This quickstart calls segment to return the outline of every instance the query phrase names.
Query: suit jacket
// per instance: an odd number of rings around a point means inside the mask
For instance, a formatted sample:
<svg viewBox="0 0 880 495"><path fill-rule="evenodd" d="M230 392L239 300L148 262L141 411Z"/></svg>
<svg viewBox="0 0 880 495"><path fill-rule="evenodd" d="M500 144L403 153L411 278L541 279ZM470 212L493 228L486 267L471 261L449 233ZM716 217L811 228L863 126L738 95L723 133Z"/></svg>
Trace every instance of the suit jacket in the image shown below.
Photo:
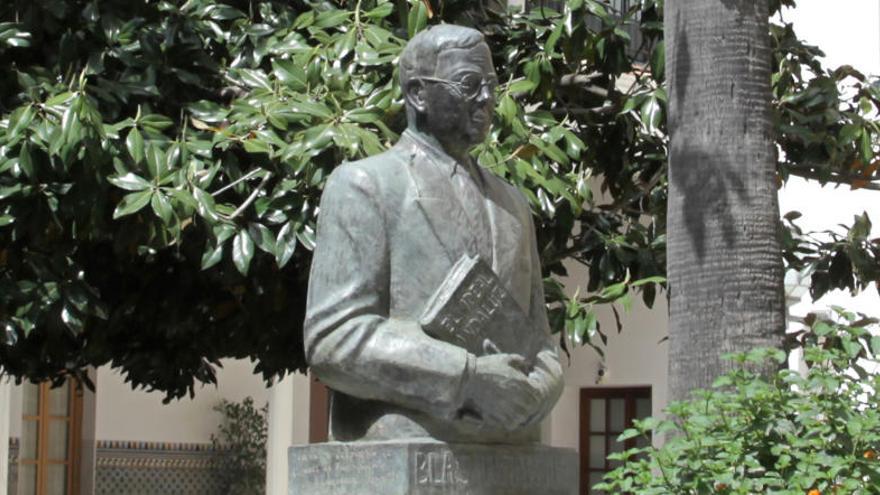
<svg viewBox="0 0 880 495"><path fill-rule="evenodd" d="M512 432L494 431L459 416L468 353L460 347L431 338L417 324L426 303L456 261L474 246L464 209L458 198L449 174L468 172L426 137L408 130L390 151L360 161L341 165L329 176L320 205L316 247L311 269L304 334L307 358L314 373L334 391L331 406L331 437L341 441L428 437L457 442L529 442L538 440L538 424ZM492 243L492 268L528 317L534 330L546 335L546 348L539 353L534 373L549 398L545 408L536 414L546 415L561 392L561 369L555 344L549 334L536 241L528 205L518 190L490 173L482 172Z"/></svg>

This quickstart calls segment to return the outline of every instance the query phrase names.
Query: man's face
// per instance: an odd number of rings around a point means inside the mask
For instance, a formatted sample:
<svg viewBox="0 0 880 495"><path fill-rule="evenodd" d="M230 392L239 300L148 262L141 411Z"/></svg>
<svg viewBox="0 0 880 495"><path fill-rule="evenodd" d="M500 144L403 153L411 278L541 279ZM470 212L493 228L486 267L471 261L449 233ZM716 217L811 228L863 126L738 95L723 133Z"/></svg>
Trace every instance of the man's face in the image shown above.
<svg viewBox="0 0 880 495"><path fill-rule="evenodd" d="M452 82L452 84L426 81L426 113L429 132L442 141L463 144L469 147L482 142L488 133L491 126L494 103L494 90L497 85L497 77L492 63L490 50L484 42L467 49L452 49L442 52L438 58L434 78Z"/></svg>

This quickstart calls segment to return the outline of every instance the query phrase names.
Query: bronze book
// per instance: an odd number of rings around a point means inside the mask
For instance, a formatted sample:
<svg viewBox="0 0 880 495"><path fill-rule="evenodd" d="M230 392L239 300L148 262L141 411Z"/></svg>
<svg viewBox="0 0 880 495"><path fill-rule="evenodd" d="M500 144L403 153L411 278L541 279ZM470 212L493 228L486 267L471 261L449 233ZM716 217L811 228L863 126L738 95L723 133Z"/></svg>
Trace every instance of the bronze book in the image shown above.
<svg viewBox="0 0 880 495"><path fill-rule="evenodd" d="M479 256L475 257L464 255L453 267L427 303L420 319L421 326L429 336L461 347L478 356L496 353L508 353L521 355L532 363L544 340L540 330L531 326L529 319L492 270Z"/></svg>

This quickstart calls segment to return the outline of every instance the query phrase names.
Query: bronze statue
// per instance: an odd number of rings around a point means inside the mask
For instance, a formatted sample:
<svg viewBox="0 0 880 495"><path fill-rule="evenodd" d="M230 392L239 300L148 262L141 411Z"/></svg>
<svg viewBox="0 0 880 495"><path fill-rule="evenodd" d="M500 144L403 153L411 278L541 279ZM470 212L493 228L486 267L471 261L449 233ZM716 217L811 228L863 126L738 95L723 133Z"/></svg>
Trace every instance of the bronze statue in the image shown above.
<svg viewBox="0 0 880 495"><path fill-rule="evenodd" d="M557 401L562 389L562 370L554 341L549 334L534 228L526 200L516 188L477 166L468 151L484 140L491 126L497 80L489 49L479 31L454 25L438 25L413 37L400 59L400 81L405 98L409 127L395 146L385 153L338 167L329 178L320 205L317 243L311 273L305 329L306 353L313 372L334 391L331 409L331 437L339 441L429 438L450 442L489 443L529 443L538 440L538 425ZM537 346L517 353L480 334L483 327L471 325L467 337L478 344L474 349L430 331L424 312L432 301L454 298L467 293L456 305L448 303L442 324L453 334L468 321L488 326L497 321L506 322L494 333L509 331L520 341L537 342ZM451 293L474 266L485 266L478 288L487 288L478 308L473 308L474 291ZM482 320L460 312L474 310Z"/></svg>

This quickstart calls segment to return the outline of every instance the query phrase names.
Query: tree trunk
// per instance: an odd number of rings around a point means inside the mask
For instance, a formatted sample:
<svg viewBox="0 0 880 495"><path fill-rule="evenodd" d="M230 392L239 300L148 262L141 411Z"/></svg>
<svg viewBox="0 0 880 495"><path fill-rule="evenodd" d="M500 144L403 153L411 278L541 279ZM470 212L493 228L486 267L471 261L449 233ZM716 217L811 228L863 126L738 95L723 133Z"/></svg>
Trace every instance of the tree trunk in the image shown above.
<svg viewBox="0 0 880 495"><path fill-rule="evenodd" d="M692 389L709 387L715 378L732 366L720 356L761 347L780 347L784 335L785 315L781 250L778 234L779 212L775 173L776 157L771 118L771 50L769 34L769 9L767 0L670 0L666 1L665 28L669 82L669 134L668 271L670 290L669 384L671 400L685 399Z"/></svg>

